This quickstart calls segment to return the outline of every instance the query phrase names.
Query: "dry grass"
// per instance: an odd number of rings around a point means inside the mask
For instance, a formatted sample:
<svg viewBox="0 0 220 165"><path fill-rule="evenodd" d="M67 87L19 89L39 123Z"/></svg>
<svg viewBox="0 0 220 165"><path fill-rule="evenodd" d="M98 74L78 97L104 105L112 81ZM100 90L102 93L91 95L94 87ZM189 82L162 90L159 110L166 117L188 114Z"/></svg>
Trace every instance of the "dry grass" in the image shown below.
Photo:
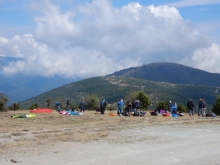
<svg viewBox="0 0 220 165"><path fill-rule="evenodd" d="M119 133L125 130L129 130L142 127L143 126L151 127L156 126L171 125L172 127L173 124L188 127L191 125L198 124L204 122L213 122L219 124L220 120L217 118L208 118L195 116L193 117L185 116L176 118L159 116L150 116L148 111L145 117L134 117L136 116L127 117L109 116L107 111L105 115L102 115L93 111L87 111L81 116L71 116L61 115L54 111L49 114L36 114L36 118L18 118L12 119L11 115L23 114L27 114L30 112L27 110L25 111L17 111L1 112L0 115L1 118L0 123L1 127L0 134L0 148L6 149L12 147L24 145L42 145L46 143L51 143L59 141L68 142L88 142L106 139L111 142L117 143L119 140L118 136L122 139L124 143L130 143L136 140L142 141L143 140L153 140L157 137L145 136L147 137L138 137L131 135L123 134L123 133L119 135ZM0 151L0 156L2 153Z"/></svg>

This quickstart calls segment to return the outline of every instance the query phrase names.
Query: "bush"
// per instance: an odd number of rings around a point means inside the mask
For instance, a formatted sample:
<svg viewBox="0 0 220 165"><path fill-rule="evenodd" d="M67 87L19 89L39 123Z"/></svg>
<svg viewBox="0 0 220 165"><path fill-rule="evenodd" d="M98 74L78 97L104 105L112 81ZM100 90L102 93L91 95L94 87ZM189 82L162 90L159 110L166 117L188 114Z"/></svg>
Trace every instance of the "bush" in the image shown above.
<svg viewBox="0 0 220 165"><path fill-rule="evenodd" d="M14 104L10 105L9 108L8 106L9 110L14 110ZM20 108L20 107L17 103L16 105L16 110L19 110Z"/></svg>
<svg viewBox="0 0 220 165"><path fill-rule="evenodd" d="M8 102L8 99L4 94L0 93L0 111L6 111L9 109L6 107L6 103Z"/></svg>
<svg viewBox="0 0 220 165"><path fill-rule="evenodd" d="M213 109L212 110L215 114L219 115L220 113L220 96L219 96L216 101L214 105L213 104Z"/></svg>
<svg viewBox="0 0 220 165"><path fill-rule="evenodd" d="M162 102L158 102L156 110L158 110L158 111L162 109L163 110L169 110L168 103L168 101L164 101Z"/></svg>
<svg viewBox="0 0 220 165"><path fill-rule="evenodd" d="M46 104L48 108L51 108L51 98L47 98L46 100Z"/></svg>
<svg viewBox="0 0 220 165"><path fill-rule="evenodd" d="M110 111L115 110L117 110L117 108L116 104L110 104L109 109Z"/></svg>
<svg viewBox="0 0 220 165"><path fill-rule="evenodd" d="M182 104L180 104L177 106L177 110L180 112L183 112L187 113L188 112L188 108Z"/></svg>
<svg viewBox="0 0 220 165"><path fill-rule="evenodd" d="M91 95L86 95L85 97L85 101L86 107L84 108L91 110L97 110L95 109L99 108L100 102L100 100L98 96L94 94L89 94Z"/></svg>
<svg viewBox="0 0 220 165"><path fill-rule="evenodd" d="M151 103L150 99L149 98L146 94L145 92L141 91L136 91L138 92L133 92L129 94L126 98L126 100L130 100L129 99L133 100L132 103L133 104L135 103L133 102L137 99L139 100L140 104L140 108L143 109L147 109L147 108Z"/></svg>
<svg viewBox="0 0 220 165"><path fill-rule="evenodd" d="M28 108L31 109L35 109L39 107L37 103L36 103L32 105Z"/></svg>

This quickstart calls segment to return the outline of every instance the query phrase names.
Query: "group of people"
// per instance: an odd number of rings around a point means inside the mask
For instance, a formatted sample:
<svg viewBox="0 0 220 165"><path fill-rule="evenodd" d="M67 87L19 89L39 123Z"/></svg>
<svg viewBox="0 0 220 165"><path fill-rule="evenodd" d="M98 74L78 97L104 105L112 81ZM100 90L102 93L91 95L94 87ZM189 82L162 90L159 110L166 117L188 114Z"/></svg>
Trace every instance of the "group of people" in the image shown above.
<svg viewBox="0 0 220 165"><path fill-rule="evenodd" d="M118 115L120 116L125 115L123 116L128 116L132 115L137 116L144 116L145 114L145 112L140 110L140 103L138 99L136 99L133 106L132 107L132 103L131 99L128 99L128 100L125 105L122 98L118 103L117 101L117 105Z"/></svg>
<svg viewBox="0 0 220 165"><path fill-rule="evenodd" d="M198 116L206 116L206 111L205 113L206 109L206 103L204 99L200 98L199 100L198 109ZM189 111L189 116L194 116L194 105L192 101L192 99L188 99L190 100L187 102L187 107Z"/></svg>
<svg viewBox="0 0 220 165"><path fill-rule="evenodd" d="M140 104L139 100L136 99L134 103L134 106L132 106L132 104L131 99L127 99L129 100L125 103L127 104L124 103L123 99L122 99L116 103L117 110L117 114L120 116L127 114L130 115L130 114L134 114L135 112L139 112L137 113L142 114L142 111L140 111ZM108 103L106 100L107 99L103 99L100 104L100 113L103 114L105 113L105 109Z"/></svg>
<svg viewBox="0 0 220 165"><path fill-rule="evenodd" d="M131 99L128 99L128 100L125 105L123 99L122 99L116 103L117 109L117 113L119 116L126 115L135 115L135 113L139 113L139 115L140 115L142 111L140 111L140 103L138 99L135 100L133 106ZM200 98L199 100L198 107L198 116L206 116L206 103L204 99ZM192 99L188 99L190 100L187 103L187 107L189 111L189 116L194 116L195 113L194 108L194 104L192 101ZM100 104L100 110L101 114L103 114L105 113L105 109L108 103L106 99L103 99ZM173 106L171 103L171 101L169 101L169 106L168 104L171 113L176 113L177 107L176 101ZM79 105L79 109L76 111L83 112L85 111L85 104L86 106L84 99L82 99ZM56 102L55 106L58 111L61 111L60 102ZM70 99L67 99L66 103L66 107L68 111L70 108Z"/></svg>
<svg viewBox="0 0 220 165"><path fill-rule="evenodd" d="M78 108L77 111L82 112L86 111L85 110L85 101L83 100L82 99L79 106L79 110ZM56 102L55 107L57 111L61 111L61 107L59 106L61 106L60 102ZM70 103L70 99L67 99L66 104L67 111L68 110L70 110L70 105L71 107ZM72 110L75 110L73 107Z"/></svg>

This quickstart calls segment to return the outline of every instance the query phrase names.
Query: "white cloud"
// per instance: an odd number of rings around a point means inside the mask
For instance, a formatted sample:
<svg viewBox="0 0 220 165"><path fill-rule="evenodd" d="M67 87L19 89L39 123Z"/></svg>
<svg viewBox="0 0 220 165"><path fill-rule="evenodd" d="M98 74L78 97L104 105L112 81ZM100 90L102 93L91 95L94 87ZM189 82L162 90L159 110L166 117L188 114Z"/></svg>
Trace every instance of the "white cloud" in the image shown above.
<svg viewBox="0 0 220 165"><path fill-rule="evenodd" d="M182 18L179 13L179 11L175 8L173 7L163 6L154 7L154 5L150 5L149 8L151 11L155 16L156 17L161 18L159 17L163 18L167 18L175 21L178 20L182 20Z"/></svg>
<svg viewBox="0 0 220 165"><path fill-rule="evenodd" d="M213 42L218 43L220 43L220 37L219 39L220 33L220 22L214 21L209 21L207 22L200 22L194 23L197 29L198 28L201 32L201 33L205 34L212 38Z"/></svg>
<svg viewBox="0 0 220 165"><path fill-rule="evenodd" d="M59 7L52 4L48 1L46 1L43 5L39 3L36 3L32 5L32 9L33 8L42 12L42 16L38 17L34 17L37 24L37 26L35 34L35 38L38 40L43 41L48 44L52 44L56 46L62 41L68 40L71 36L72 37L79 32L79 30L75 25L75 23L71 20L74 16L74 12L70 11L63 13L60 11Z"/></svg>
<svg viewBox="0 0 220 165"><path fill-rule="evenodd" d="M220 71L219 65L220 63L220 49L219 45L217 45L213 43L210 47L206 48L200 48L194 51L194 53L192 57L192 61L195 65L195 67L203 70L207 70L213 73L219 73Z"/></svg>
<svg viewBox="0 0 220 165"><path fill-rule="evenodd" d="M170 6L178 8L185 7L196 6L201 5L199 6L206 5L220 4L220 0L181 0L176 2L170 3L167 5Z"/></svg>
<svg viewBox="0 0 220 165"><path fill-rule="evenodd" d="M190 22L183 20L183 19L176 8L165 6L142 6L138 3L133 2L126 5L121 8L114 8L108 0L94 0L93 2L73 8L68 11L62 12L60 8L49 1L45 1L33 4L32 8L41 12L41 15L35 17L36 25L36 30L34 34L29 34L22 36L16 36L12 39L8 39L3 37L0 38L0 56L4 55L9 57L22 58L11 62L3 67L2 73L7 74L15 74L20 72L26 74L34 74L46 76L58 75L68 77L88 77L108 74L118 70L130 67L159 61L180 63L189 65L189 60L196 59L195 51L205 48L210 47L212 43L208 39L201 35L199 31L192 26ZM201 61L194 60L192 67L196 66L200 67ZM216 64L215 72L220 72L220 67ZM214 67L206 67L212 72Z"/></svg>

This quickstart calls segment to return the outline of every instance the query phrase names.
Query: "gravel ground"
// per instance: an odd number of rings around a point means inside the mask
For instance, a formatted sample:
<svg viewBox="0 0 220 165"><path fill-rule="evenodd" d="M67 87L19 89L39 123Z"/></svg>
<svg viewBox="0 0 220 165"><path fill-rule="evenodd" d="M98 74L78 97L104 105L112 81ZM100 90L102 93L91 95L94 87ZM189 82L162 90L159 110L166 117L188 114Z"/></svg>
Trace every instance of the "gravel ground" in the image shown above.
<svg viewBox="0 0 220 165"><path fill-rule="evenodd" d="M159 165L174 164L183 165L187 164L192 165L220 165L220 149L218 145L220 142L220 119L217 117L213 118L203 117L187 117L189 116L175 118L158 116L154 117L148 114L144 117L112 117L96 114L92 116L94 121L98 120L102 122L94 126L92 123L85 123L81 125L77 125L77 134L84 133L88 136L92 136L93 131L97 133L94 137L89 140L84 141L76 140L56 140L50 136L45 138L34 137L30 130L25 137L26 141L18 144L19 141L14 138L9 140L8 132L1 132L0 143L1 141L1 153L0 164L5 165L9 165L15 163L25 165L100 165L131 165L135 164L142 165L150 164L155 165ZM65 129L72 131L71 137L77 136L75 132L65 125ZM91 115L91 111L86 118L86 112L83 119L79 119L83 121ZM65 130L60 128L58 132ZM96 131L101 129L101 133ZM27 125L26 129L30 128ZM58 137L58 134L53 135Z"/></svg>

